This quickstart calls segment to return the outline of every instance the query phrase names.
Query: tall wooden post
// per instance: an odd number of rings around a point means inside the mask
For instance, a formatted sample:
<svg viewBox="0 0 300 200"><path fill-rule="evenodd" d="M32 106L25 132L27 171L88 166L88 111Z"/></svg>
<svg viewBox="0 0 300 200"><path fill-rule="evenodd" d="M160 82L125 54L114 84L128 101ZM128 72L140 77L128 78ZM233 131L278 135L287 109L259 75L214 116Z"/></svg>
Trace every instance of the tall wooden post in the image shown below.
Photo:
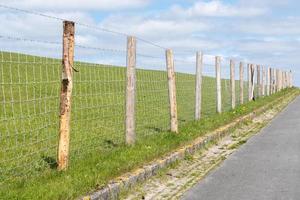
<svg viewBox="0 0 300 200"><path fill-rule="evenodd" d="M278 91L281 91L281 71L282 70L278 69Z"/></svg>
<svg viewBox="0 0 300 200"><path fill-rule="evenodd" d="M248 101L251 101L252 99L252 93L251 95L252 89L252 85L251 78L252 80L251 67L253 65L249 64L247 66L248 71L247 76L248 74Z"/></svg>
<svg viewBox="0 0 300 200"><path fill-rule="evenodd" d="M125 140L127 145L132 145L134 144L136 139L135 128L135 115L136 93L136 38L131 36L128 36L127 41L127 73L126 94L126 109L125 130Z"/></svg>
<svg viewBox="0 0 300 200"><path fill-rule="evenodd" d="M58 156L57 160L58 164L58 170L66 170L68 166L69 156L70 129L71 109L71 101L73 84L72 77L72 67L74 63L74 41L75 27L74 22L68 21L63 21L63 52L62 71L62 75L60 97L60 112L59 133Z"/></svg>
<svg viewBox="0 0 300 200"><path fill-rule="evenodd" d="M240 104L243 104L244 102L244 66L243 62L240 62L239 70L239 74L240 84L239 83L240 87L240 96L239 94L240 98Z"/></svg>
<svg viewBox="0 0 300 200"><path fill-rule="evenodd" d="M202 92L202 77L203 59L203 53L201 52L197 52L196 55L196 76L195 99L195 120L199 120L201 117Z"/></svg>
<svg viewBox="0 0 300 200"><path fill-rule="evenodd" d="M285 85L285 88L289 87L288 86L287 76L287 72L285 71L284 72Z"/></svg>
<svg viewBox="0 0 300 200"><path fill-rule="evenodd" d="M177 110L176 91L175 75L174 62L173 54L172 50L168 49L167 51L166 49L166 61L168 80L168 87L169 95L170 113L170 127L172 132L178 133L178 125Z"/></svg>
<svg viewBox="0 0 300 200"><path fill-rule="evenodd" d="M276 85L277 81L276 76L276 69L271 70L273 71L273 76L272 74L273 78L273 94L276 93Z"/></svg>
<svg viewBox="0 0 300 200"><path fill-rule="evenodd" d="M222 105L221 88L221 57L217 56L216 55L215 62L215 66L216 70L215 68L216 74L216 97L217 103L216 101L217 107L217 113L221 113L222 111Z"/></svg>
<svg viewBox="0 0 300 200"><path fill-rule="evenodd" d="M285 80L284 71L281 71L282 76L281 74L282 78L282 89L285 89Z"/></svg>
<svg viewBox="0 0 300 200"><path fill-rule="evenodd" d="M289 82L288 71L286 71L286 81L287 89L289 86Z"/></svg>
<svg viewBox="0 0 300 200"><path fill-rule="evenodd" d="M270 93L272 96L273 92L273 70L274 69L270 68Z"/></svg>
<svg viewBox="0 0 300 200"><path fill-rule="evenodd" d="M255 85L254 76L255 70L255 66L256 65L252 64L250 66L251 71L250 69L251 73L250 72L251 76L251 86L250 97L250 101L254 100L255 96L254 93Z"/></svg>
<svg viewBox="0 0 300 200"><path fill-rule="evenodd" d="M270 94L270 69L268 66L267 71L267 85L266 83L267 87L266 85L267 89L267 96L271 95Z"/></svg>
<svg viewBox="0 0 300 200"><path fill-rule="evenodd" d="M235 87L235 65L234 60L231 59L230 62L230 77L231 93L231 106L233 110L235 107L236 100Z"/></svg>
<svg viewBox="0 0 300 200"><path fill-rule="evenodd" d="M265 87L266 73L264 65L262 68L262 96L265 96Z"/></svg>
<svg viewBox="0 0 300 200"><path fill-rule="evenodd" d="M261 69L260 65L257 65L257 88L258 92L257 96L260 97L261 95L261 75L260 70L261 72L260 67Z"/></svg>
<svg viewBox="0 0 300 200"><path fill-rule="evenodd" d="M293 87L293 74L291 70L290 71L289 75L290 73L290 87Z"/></svg>
<svg viewBox="0 0 300 200"><path fill-rule="evenodd" d="M288 87L290 87L290 75L288 70L287 73L287 77L288 83Z"/></svg>
<svg viewBox="0 0 300 200"><path fill-rule="evenodd" d="M279 73L279 69L276 69L276 81L277 79L276 86L276 92L279 92L280 90L280 80Z"/></svg>
<svg viewBox="0 0 300 200"><path fill-rule="evenodd" d="M287 83L286 78L286 71L283 71L284 83L284 88L288 87L287 86L286 81Z"/></svg>

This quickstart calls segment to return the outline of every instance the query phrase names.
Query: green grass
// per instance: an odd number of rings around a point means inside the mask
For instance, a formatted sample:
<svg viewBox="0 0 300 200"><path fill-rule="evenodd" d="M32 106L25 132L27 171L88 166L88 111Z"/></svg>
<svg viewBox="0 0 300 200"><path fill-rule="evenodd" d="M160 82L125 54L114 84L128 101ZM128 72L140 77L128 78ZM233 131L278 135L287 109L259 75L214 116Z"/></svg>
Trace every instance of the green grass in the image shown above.
<svg viewBox="0 0 300 200"><path fill-rule="evenodd" d="M111 179L146 162L154 159L207 132L276 98L292 91L287 90L237 108L235 111L227 112L220 115L215 115L215 79L204 76L203 85L203 119L198 122L193 122L194 108L194 76L177 72L177 94L180 135L169 133L168 94L166 74L160 71L142 70L137 70L137 144L132 147L124 146L124 104L126 72L125 68L77 62L74 67L80 71L74 74L74 84L72 104L70 168L64 173L55 171L55 166L58 132L58 116L61 62L55 59L36 57L27 55L2 53L1 71L0 136L0 163L1 181L0 196L7 199L72 199L104 185ZM223 93L225 99L229 98L224 88ZM229 110L230 106L226 104L224 110Z"/></svg>

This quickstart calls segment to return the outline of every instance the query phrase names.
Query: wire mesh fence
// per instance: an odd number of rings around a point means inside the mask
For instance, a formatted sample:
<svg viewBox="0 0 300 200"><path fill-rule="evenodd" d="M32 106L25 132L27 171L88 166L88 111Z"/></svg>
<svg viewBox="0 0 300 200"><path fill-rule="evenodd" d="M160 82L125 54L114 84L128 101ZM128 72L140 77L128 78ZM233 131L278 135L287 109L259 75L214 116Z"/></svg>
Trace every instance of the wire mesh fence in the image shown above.
<svg viewBox="0 0 300 200"><path fill-rule="evenodd" d="M226 58L222 58L221 63L221 77L222 99L222 111L229 111L231 108L231 92L230 75L230 59Z"/></svg>
<svg viewBox="0 0 300 200"><path fill-rule="evenodd" d="M60 102L63 61L62 54L63 50L61 40L63 34L62 29L62 19L42 15L38 15L34 22L48 27L40 31L34 39L28 37L31 30L18 33L14 36L7 36L4 31L0 33L0 70L1 74L0 117L0 183L19 178L25 178L40 174L45 171L50 171L57 168L57 157L60 110ZM126 129L126 91L128 60L128 47L126 43L127 35L75 22L76 26L75 38L73 74L72 104L70 124L70 165L92 153L97 155L103 152L109 152L113 149L126 143L125 137ZM136 61L135 65L136 75L135 106L135 132L137 140L146 140L148 136L170 131L170 104L168 80L166 64L166 49L152 42L137 38ZM196 100L196 53L189 53L175 52L174 57L177 106L179 128L195 120ZM202 64L201 119L217 114L217 95L216 62L215 56L204 54ZM229 58L224 57L221 62L221 76L222 112L232 110L232 97L230 79L230 63ZM245 62L243 69L243 79L240 83L239 70L239 64L236 60L234 69L235 73L234 78L235 87L236 105L240 105L240 89L243 84L243 103L248 102L250 76ZM259 77L255 75L255 96L258 96ZM20 17L26 18L29 13L24 13ZM268 78L263 83L272 83ZM48 22L43 22L39 17L43 18Z"/></svg>
<svg viewBox="0 0 300 200"><path fill-rule="evenodd" d="M75 159L80 155L85 156L92 151L92 153L106 151L114 147L124 143L124 122L125 110L124 104L126 76L126 37L97 30L92 29L88 27L78 25L76 28L74 65L73 76L73 84L72 105L71 122L70 157ZM82 40L80 38L88 38L90 41ZM109 43L106 41L114 41Z"/></svg>
<svg viewBox="0 0 300 200"><path fill-rule="evenodd" d="M216 113L216 101L217 103L216 94L216 83L215 74L216 76L215 67L215 57L210 55L204 55L203 62L203 66L202 93L202 117L204 117L204 118Z"/></svg>
<svg viewBox="0 0 300 200"><path fill-rule="evenodd" d="M52 44L1 37L0 41L3 45L0 52L1 56L0 60L1 76L1 93L0 132L0 170L1 178L5 179L11 176L27 176L27 174L38 173L41 168L52 166L55 161L57 138L58 123L57 123L59 99L57 98L59 94L59 83L61 59L50 55L41 56L38 52L43 51L49 52L60 51L60 46Z"/></svg>
<svg viewBox="0 0 300 200"><path fill-rule="evenodd" d="M138 140L147 136L167 131L169 130L169 107L168 90L166 68L165 53L163 49L157 47L140 40L137 40L137 61L136 66L137 69L136 74L137 78L136 103L136 134Z"/></svg>
<svg viewBox="0 0 300 200"><path fill-rule="evenodd" d="M177 103L178 109L178 119L179 123L183 123L187 122L192 121L195 119L195 90L196 78L195 74L196 70L196 52L195 55L186 54L188 55L183 55L175 52L174 57L175 55L174 64L175 62L176 80Z"/></svg>

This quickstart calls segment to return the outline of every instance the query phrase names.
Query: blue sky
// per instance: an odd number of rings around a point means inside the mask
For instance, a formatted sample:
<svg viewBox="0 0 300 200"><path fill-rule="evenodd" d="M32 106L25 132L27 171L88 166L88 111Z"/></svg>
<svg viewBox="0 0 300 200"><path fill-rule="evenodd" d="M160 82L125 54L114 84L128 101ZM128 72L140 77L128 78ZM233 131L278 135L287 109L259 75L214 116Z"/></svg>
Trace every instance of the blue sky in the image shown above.
<svg viewBox="0 0 300 200"><path fill-rule="evenodd" d="M154 0L69 0L25 0L21 1L13 0L1 0L0 4L12 6L70 19L96 26L103 27L137 36L156 43L164 47L173 48L179 55L181 51L194 52L200 50L209 55L220 55L258 64L290 70L294 72L295 85L300 86L299 54L300 50L300 14L298 10L300 2L296 0L228 0L221 1L201 0L172 1L168 0L164 1ZM0 19L8 23L2 23L0 34L29 38L37 38L43 40L60 41L60 25L46 21L50 24L42 28L41 21L32 15L27 17L20 13L1 9ZM93 41L94 33L87 33L82 29L78 28L78 42L83 45L104 45ZM117 44L116 40L107 37L105 47L118 48L111 43ZM97 33L98 38L102 37L101 33ZM187 59L192 59L192 55L188 55ZM146 52L150 54L157 50Z"/></svg>

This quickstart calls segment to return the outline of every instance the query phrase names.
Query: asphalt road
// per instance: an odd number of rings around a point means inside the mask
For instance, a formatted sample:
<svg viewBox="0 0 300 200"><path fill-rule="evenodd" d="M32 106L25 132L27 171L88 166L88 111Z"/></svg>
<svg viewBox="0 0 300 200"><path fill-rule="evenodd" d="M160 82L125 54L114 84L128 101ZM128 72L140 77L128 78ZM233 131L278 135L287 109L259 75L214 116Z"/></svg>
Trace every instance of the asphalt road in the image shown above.
<svg viewBox="0 0 300 200"><path fill-rule="evenodd" d="M300 96L294 101L266 127L259 134L254 136L244 145L223 162L220 167L216 169L209 174L200 182L190 190L184 194L183 199L188 200L279 200L300 200Z"/></svg>

